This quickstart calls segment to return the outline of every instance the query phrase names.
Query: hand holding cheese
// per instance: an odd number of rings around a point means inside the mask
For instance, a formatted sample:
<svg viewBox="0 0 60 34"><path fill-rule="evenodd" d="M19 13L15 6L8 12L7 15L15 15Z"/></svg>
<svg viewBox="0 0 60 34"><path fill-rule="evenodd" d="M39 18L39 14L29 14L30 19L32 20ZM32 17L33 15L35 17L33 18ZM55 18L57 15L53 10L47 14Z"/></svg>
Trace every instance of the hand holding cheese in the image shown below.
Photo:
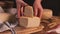
<svg viewBox="0 0 60 34"><path fill-rule="evenodd" d="M34 27L38 27L40 24L40 18L39 17L35 17L33 13L35 13L33 11L33 7L31 6L25 6L24 12L24 16L22 17L20 17L19 21L20 21L19 25L25 27L25 28Z"/></svg>
<svg viewBox="0 0 60 34"><path fill-rule="evenodd" d="M20 12L23 16L23 9L24 11L23 7L29 4L26 3L22 0L16 0L17 9L18 13L18 19L20 16Z"/></svg>
<svg viewBox="0 0 60 34"><path fill-rule="evenodd" d="M34 15L39 17L40 19L42 16L43 8L41 4L42 0L35 0L33 4L34 10Z"/></svg>

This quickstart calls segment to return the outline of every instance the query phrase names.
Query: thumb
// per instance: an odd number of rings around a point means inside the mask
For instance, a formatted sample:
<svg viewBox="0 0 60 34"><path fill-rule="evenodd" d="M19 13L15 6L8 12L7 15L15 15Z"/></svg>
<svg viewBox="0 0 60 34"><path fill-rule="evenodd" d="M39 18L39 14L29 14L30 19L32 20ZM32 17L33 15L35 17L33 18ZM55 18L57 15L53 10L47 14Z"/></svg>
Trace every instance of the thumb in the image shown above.
<svg viewBox="0 0 60 34"><path fill-rule="evenodd" d="M38 10L37 8L34 8L34 15L37 16Z"/></svg>
<svg viewBox="0 0 60 34"><path fill-rule="evenodd" d="M23 1L21 1L21 4L26 5L24 6L29 5Z"/></svg>
<svg viewBox="0 0 60 34"><path fill-rule="evenodd" d="M16 2L20 4L26 6L24 5L29 5L22 0L17 0Z"/></svg>

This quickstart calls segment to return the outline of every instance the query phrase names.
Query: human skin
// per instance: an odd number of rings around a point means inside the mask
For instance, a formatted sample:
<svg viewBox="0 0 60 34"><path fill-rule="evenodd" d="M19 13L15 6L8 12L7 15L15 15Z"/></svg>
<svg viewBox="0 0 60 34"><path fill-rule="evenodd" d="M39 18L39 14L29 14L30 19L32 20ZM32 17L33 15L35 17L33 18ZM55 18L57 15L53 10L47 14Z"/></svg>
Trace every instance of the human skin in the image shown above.
<svg viewBox="0 0 60 34"><path fill-rule="evenodd" d="M33 15L37 16L37 15L41 18L42 16L43 9L41 3L42 0L35 0L33 5L35 14ZM39 15L38 15L38 11L39 11Z"/></svg>
<svg viewBox="0 0 60 34"><path fill-rule="evenodd" d="M34 15L37 16L39 10L39 17L41 18L43 10L41 3L41 0L35 0L33 4L34 10ZM20 11L23 16L23 7L29 5L22 0L16 0L17 7L18 13L18 19L20 16Z"/></svg>

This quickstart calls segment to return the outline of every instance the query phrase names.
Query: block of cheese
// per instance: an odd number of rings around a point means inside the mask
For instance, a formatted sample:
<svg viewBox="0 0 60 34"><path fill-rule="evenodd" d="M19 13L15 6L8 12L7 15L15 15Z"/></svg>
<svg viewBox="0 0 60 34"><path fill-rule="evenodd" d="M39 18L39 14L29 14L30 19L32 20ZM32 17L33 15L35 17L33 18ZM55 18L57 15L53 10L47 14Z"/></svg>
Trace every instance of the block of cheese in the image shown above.
<svg viewBox="0 0 60 34"><path fill-rule="evenodd" d="M52 10L49 9L45 9L43 10L42 19L48 19L52 17L53 15L51 14L53 14Z"/></svg>
<svg viewBox="0 0 60 34"><path fill-rule="evenodd" d="M20 17L19 21L20 21L19 25L20 23L20 26L26 27L24 28L34 27L38 27L40 24L40 18L36 17L31 17L33 18L27 17Z"/></svg>
<svg viewBox="0 0 60 34"><path fill-rule="evenodd" d="M31 6L25 6L24 12L24 16L31 17L33 17L33 7Z"/></svg>
<svg viewBox="0 0 60 34"><path fill-rule="evenodd" d="M0 13L0 22L4 22L8 20L10 16L10 14L6 13Z"/></svg>

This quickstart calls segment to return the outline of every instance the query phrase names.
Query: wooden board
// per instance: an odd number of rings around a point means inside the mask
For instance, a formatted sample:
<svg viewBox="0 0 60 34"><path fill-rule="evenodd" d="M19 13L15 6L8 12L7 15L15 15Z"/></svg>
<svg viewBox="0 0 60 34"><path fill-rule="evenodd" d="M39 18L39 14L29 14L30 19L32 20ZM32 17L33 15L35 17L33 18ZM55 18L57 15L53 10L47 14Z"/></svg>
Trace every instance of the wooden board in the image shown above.
<svg viewBox="0 0 60 34"><path fill-rule="evenodd" d="M43 30L44 26L41 25L41 26L33 28L29 28L17 27L15 29L16 34L24 34L29 33L33 33ZM6 31L1 33L0 34L11 34L11 32L10 31Z"/></svg>
<svg viewBox="0 0 60 34"><path fill-rule="evenodd" d="M60 17L56 16L53 16L53 17L49 19L43 20L41 24L44 25L45 29L47 27L52 28L58 25L59 23L60 25Z"/></svg>
<svg viewBox="0 0 60 34"><path fill-rule="evenodd" d="M60 23L60 17L59 16L55 16L52 18L53 20L51 24L50 22L51 26L48 27L48 23L46 26L46 23L42 24L42 26L43 24L45 28L41 31L39 32L33 33L36 34L46 34L47 31L54 29L58 27ZM48 33L51 34L58 34L55 32L50 32L52 33ZM52 25L52 24L53 24L54 25Z"/></svg>
<svg viewBox="0 0 60 34"><path fill-rule="evenodd" d="M54 16L52 19L52 23L48 24L44 23L41 25L45 25L43 26L45 27L42 32L45 33L45 32L50 30L53 29L57 28L57 27L60 23L60 16ZM41 33L40 31L39 33ZM50 25L51 25L51 26L50 27Z"/></svg>
<svg viewBox="0 0 60 34"><path fill-rule="evenodd" d="M45 31L45 32L51 29L47 28L46 26L45 29L44 26L41 25L41 26L33 28L29 28L17 27L15 28L16 34L26 34L38 32L42 30L43 30L43 28L44 28ZM11 34L11 32L10 31L6 31L1 33L0 34ZM60 17L58 17L58 19L56 23L59 24L60 24Z"/></svg>

